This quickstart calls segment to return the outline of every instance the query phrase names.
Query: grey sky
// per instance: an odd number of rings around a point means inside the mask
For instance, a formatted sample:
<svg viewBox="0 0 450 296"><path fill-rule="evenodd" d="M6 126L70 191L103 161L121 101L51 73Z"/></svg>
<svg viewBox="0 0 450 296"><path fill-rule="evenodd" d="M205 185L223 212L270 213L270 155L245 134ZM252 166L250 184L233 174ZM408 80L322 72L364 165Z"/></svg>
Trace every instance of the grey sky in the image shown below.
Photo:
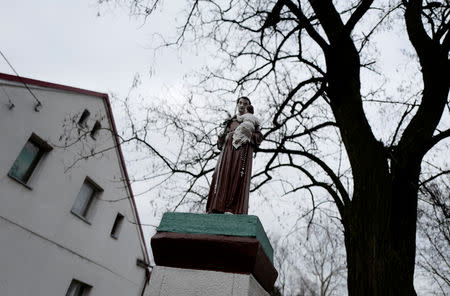
<svg viewBox="0 0 450 296"><path fill-rule="evenodd" d="M0 11L0 49L8 58L20 75L31 78L74 86L101 92L111 92L121 95L126 94L135 73L139 72L144 80L151 69L154 73L145 85L148 90L157 92L162 87L176 84L183 74L180 70L181 64L186 71L202 57L193 55L181 62L180 55L174 50L159 52L154 56L152 40L155 31L171 34L165 29L171 28L172 17L160 15L143 23L142 19L136 19L129 16L126 8L102 6L99 10L95 0L68 1L69 0L53 1L48 0L34 1L17 0L4 2ZM13 73L5 61L0 59L0 72ZM165 11L170 16L172 12L168 7ZM100 16L96 15L100 11Z"/></svg>
<svg viewBox="0 0 450 296"><path fill-rule="evenodd" d="M163 14L159 14L145 23L140 19L130 17L126 8L102 6L100 10L95 0L71 1L67 0L55 1L48 0L36 1L16 0L18 1L3 1L0 12L0 49L21 76L101 92L116 94L123 98L128 92L135 74L139 73L144 83L139 91L150 97L163 93L167 88L176 89L181 83L183 75L197 66L204 57L196 54L182 56L178 50L154 51L152 42L155 32L162 32L166 34L173 34L173 17L177 8L172 6L165 9ZM147 196L137 198L143 223L157 223L153 218L152 210L146 201ZM0 72L14 74L4 59L0 56ZM148 239L153 230L153 227L143 227ZM141 191L138 187L135 192Z"/></svg>
<svg viewBox="0 0 450 296"><path fill-rule="evenodd" d="M205 63L206 55L185 51L181 52L174 49L168 49L155 53L152 49L153 34L157 32L174 36L174 20L180 7L165 5L163 14L157 14L143 23L142 19L130 17L126 8L121 8L104 6L99 9L95 0L71 1L67 0L55 1L46 0L34 1L17 0L4 2L0 11L0 49L5 55L21 76L102 92L118 94L121 98L126 95L136 73L140 73L144 83L139 92L148 97L157 96L164 93L166 89L176 90L182 83L182 76ZM136 197L143 223L158 224L153 215L155 209L149 206L148 199L152 199L152 193ZM269 224L278 215L269 207L266 209L258 208L259 214L267 217L262 219L264 224ZM0 72L14 74L5 61L0 58ZM148 240L153 231L153 227L143 227ZM143 192L142 185L138 183L133 185L135 193ZM286 202L278 201L279 205Z"/></svg>
<svg viewBox="0 0 450 296"><path fill-rule="evenodd" d="M126 8L110 8L103 6L100 11L95 0L52 0L29 1L21 0L2 1L0 12L0 48L21 76L102 92L118 94L121 98L126 95L136 73L140 73L145 83L143 89L146 95L153 96L164 93L165 89L176 88L182 84L182 77L206 62L206 55L187 52L182 53L172 49L155 53L152 49L155 31L173 36L174 24L173 20L179 10L173 2L183 5L184 1L166 1L163 14L157 14L143 23L143 20L130 17ZM384 47L390 47L394 50L380 51L382 66L394 71L394 65L404 59L400 49L408 42L392 33L380 40ZM299 201L277 199L277 207L258 208L259 214L265 217L262 222L266 225L271 223L272 228L279 224L276 219L296 211ZM145 208L146 204L140 196L138 200L143 223L158 223L150 218L153 209ZM6 63L0 56L0 72L14 74ZM148 238L151 228L144 228ZM380 126L380 133L384 132L384 126Z"/></svg>
<svg viewBox="0 0 450 296"><path fill-rule="evenodd" d="M174 34L174 19L181 8L172 3L164 5L164 13L155 14L144 23L142 19L130 17L126 7L110 7L106 5L99 8L95 0L86 0L72 1L66 0L54 1L48 0L34 1L17 0L4 2L0 11L0 48L21 76L102 92L118 94L121 98L126 95L136 73L140 73L144 83L140 91L147 97L157 96L168 89L175 89L182 84L182 76L202 64L206 64L206 56L187 51L179 52L173 49L155 52L151 48L155 46L153 42L155 32L161 33L168 37ZM277 205L287 210L275 210L270 206L265 209L258 207L258 214L272 218L263 219L263 224L271 223L265 220L288 216L287 208L296 209L292 200L277 200ZM143 223L158 223L149 219L151 210L146 208L144 200L147 196L138 197ZM4 60L0 59L0 72L14 74ZM400 55L391 53L382 58L389 63ZM135 184L135 192L141 192L139 184ZM395 47L395 41L389 45ZM184 2L176 1L181 6ZM272 226L280 224L272 222Z"/></svg>

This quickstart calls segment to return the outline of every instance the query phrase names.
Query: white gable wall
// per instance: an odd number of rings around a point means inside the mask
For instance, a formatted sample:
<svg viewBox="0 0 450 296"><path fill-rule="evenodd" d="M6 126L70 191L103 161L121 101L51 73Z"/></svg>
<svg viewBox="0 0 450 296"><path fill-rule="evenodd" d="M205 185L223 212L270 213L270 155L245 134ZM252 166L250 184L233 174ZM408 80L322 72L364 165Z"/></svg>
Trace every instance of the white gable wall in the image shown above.
<svg viewBox="0 0 450 296"><path fill-rule="evenodd" d="M145 279L145 270L136 265L136 259L144 259L144 252L138 226L127 221L136 222L120 163L117 149L111 149L101 154L73 163L80 158L79 152L89 152L92 147L98 150L115 147L111 132L101 130L96 140L89 136L81 143L77 143L66 149L56 147L64 145L59 136L71 134L78 136L77 119L86 108L91 114L87 124L91 129L96 119L100 121L103 127L111 128L105 102L102 98L71 92L28 85L43 104L39 112L34 111L35 101L26 88L18 83L0 80L0 234L0 295L64 295L73 278L94 286L90 295L140 295ZM40 162L28 183L30 189L7 176L9 170L32 132L54 147ZM107 200L123 199L114 203L95 199L89 224L71 213L71 209L86 176L90 178L104 190L98 197ZM110 232L118 212L125 216L118 239L111 238ZM15 105L13 109L8 109L8 96ZM75 117L75 122L68 120Z"/></svg>

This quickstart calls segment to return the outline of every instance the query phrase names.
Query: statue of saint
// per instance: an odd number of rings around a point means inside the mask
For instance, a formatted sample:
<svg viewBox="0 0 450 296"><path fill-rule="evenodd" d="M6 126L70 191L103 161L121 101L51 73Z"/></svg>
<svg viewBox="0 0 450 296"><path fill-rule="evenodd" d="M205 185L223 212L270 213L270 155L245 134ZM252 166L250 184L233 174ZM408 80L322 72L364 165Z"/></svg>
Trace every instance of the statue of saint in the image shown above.
<svg viewBox="0 0 450 296"><path fill-rule="evenodd" d="M252 166L252 157L254 148L259 146L262 140L259 121L253 114L254 109L248 97L240 97L237 101L237 114L227 121L224 132L219 134L218 143L218 147L221 151L218 162L213 175L206 208L206 213L223 213L244 214L248 213L249 194Z"/></svg>

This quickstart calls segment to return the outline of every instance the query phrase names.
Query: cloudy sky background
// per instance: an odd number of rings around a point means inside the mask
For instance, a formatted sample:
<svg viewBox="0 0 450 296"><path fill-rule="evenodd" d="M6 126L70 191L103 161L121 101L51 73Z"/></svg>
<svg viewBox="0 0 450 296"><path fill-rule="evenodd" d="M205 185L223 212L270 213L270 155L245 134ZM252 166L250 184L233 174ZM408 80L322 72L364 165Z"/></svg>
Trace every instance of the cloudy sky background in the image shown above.
<svg viewBox="0 0 450 296"><path fill-rule="evenodd" d="M3 2L0 14L0 49L21 76L116 95L120 98L126 97L133 82L134 75L139 74L142 83L135 95L139 94L149 100L160 98L170 101L177 100L186 89L183 77L192 73L208 63L208 54L197 48L192 48L155 50L159 40L155 33L163 34L167 38L175 36L175 18L182 18L181 6L165 5L164 9L145 21L139 18L129 16L127 7L121 7L104 5L99 7L95 0L65 1L26 1ZM146 216L152 210L146 211L146 199L153 198L151 193L138 197L143 223L154 224L154 220ZM15 74L5 60L0 57L0 73ZM118 111L114 110L116 119L123 117ZM141 188L134 188L136 193L141 192ZM133 159L128 155L127 160ZM233 111L234 105L229 110Z"/></svg>
<svg viewBox="0 0 450 296"><path fill-rule="evenodd" d="M189 58L183 58L181 51L174 50L154 51L156 31L168 36L173 35L173 20L179 8L167 5L163 14L158 14L146 21L129 16L127 8L114 5L98 6L95 0L71 1L67 0L57 1L46 0L40 1L3 1L0 13L0 48L21 76L68 85L101 92L114 93L125 96L131 84L135 73L140 73L149 92L158 93L164 88L178 84L183 75L202 61L204 57L194 54L189 54ZM4 73L14 73L2 58L0 62L0 71Z"/></svg>
<svg viewBox="0 0 450 296"><path fill-rule="evenodd" d="M133 92L133 97L143 96L147 102L158 99L165 100L170 103L180 99L187 87L184 78L210 62L204 48L191 47L180 49L173 48L155 49L161 40L156 34L161 34L168 39L176 35L175 18L182 18L183 1L177 5L164 5L164 10L160 10L145 22L140 18L130 16L128 8L114 5L103 5L99 7L95 0L71 1L67 0L55 1L48 0L36 1L3 1L0 12L0 49L20 76L101 92L124 99L128 94L134 78L138 74L141 81L139 89ZM157 225L165 208L173 209L178 200L167 201L163 196L157 196L154 191L147 192L150 185L144 182L134 182L133 187L147 243L156 229L150 225ZM252 214L258 214L268 232L272 233L281 231L281 224L274 221L288 215L282 208L291 208L294 213L297 209L292 201L274 201L279 209L274 208L271 204L260 205L265 201L254 197ZM133 148L124 150L131 179L137 170L139 177L146 164L142 165L132 160L142 156L130 152ZM119 130L123 127L124 119L123 109L113 110ZM15 74L6 61L0 56L0 73ZM234 111L234 106L230 106L230 112ZM167 143L160 142L160 148ZM155 137L152 141L161 141Z"/></svg>
<svg viewBox="0 0 450 296"><path fill-rule="evenodd" d="M154 50L158 40L155 32L171 38L175 35L174 18L181 18L182 1L165 1L164 10L145 20L129 16L127 8L113 5L106 5L99 7L96 0L60 1L43 0L35 1L16 0L2 2L0 13L0 49L21 76L116 95L122 99L126 96L136 74L140 75L142 82L139 92L147 98L163 97L170 93L170 99L176 99L184 90L183 77L209 63L208 56L199 49L180 50L174 49ZM398 64L403 62L405 57L399 48L408 48L407 42L394 33L380 37L378 41L385 47L389 46L392 50L380 51L381 69L392 72L399 71ZM264 209L258 208L258 214L263 216L262 223L271 232L278 231L274 224L297 211L297 201L277 200L275 204L269 205ZM149 208L148 200L153 198L150 193L137 198L143 224L154 224L158 222L153 216L154 209ZM4 59L0 56L0 72L14 74ZM153 231L153 227L143 227L148 240ZM135 192L140 192L140 188L135 188ZM116 118L121 116L115 113ZM287 225L286 232L290 230Z"/></svg>
<svg viewBox="0 0 450 296"><path fill-rule="evenodd" d="M3 2L0 12L0 49L21 76L112 94L122 98L126 96L136 74L140 75L142 83L138 93L148 100L155 98L164 98L175 101L185 89L183 78L203 66L212 63L203 49L193 48L154 50L160 40L155 33L162 34L168 39L175 36L175 19L182 19L183 1L165 3L164 8L145 21L141 18L130 16L128 8L110 4L99 6L96 0L86 0L72 1L66 0L54 1L48 0L34 1L16 0ZM299 200L276 199L272 204L265 204L271 196L261 198L251 197L250 213L259 215L266 230L271 233L281 231L281 219L284 224L284 231L289 232L297 221ZM143 224L157 224L153 210L166 201L149 205L148 201L157 199L151 192L137 197ZM382 51L382 67L389 68L395 65L394 61L404 58L399 50ZM399 47L402 41L393 34L386 40L379 40L394 48ZM0 72L15 74L6 62L0 57ZM135 194L145 190L141 183L134 183ZM144 227L147 238L153 233L153 227ZM121 117L118 110L114 110L116 119ZM133 164L129 163L129 170L133 173ZM125 155L128 160L133 158L129 155Z"/></svg>
<svg viewBox="0 0 450 296"><path fill-rule="evenodd" d="M94 0L70 1L66 0L60 1L5 1L0 12L0 49L21 76L116 95L121 99L127 95L136 74L140 75L143 84L139 92L148 98L166 96L168 89L175 98L178 90L182 91L184 75L198 68L200 64L204 63L205 57L195 52L184 53L178 49L154 50L157 38L154 34L158 32L171 37L174 33L173 19L179 7L167 7L162 14L158 14L145 22L141 19L130 17L126 7L104 6L99 7ZM15 74L5 60L0 56L0 73Z"/></svg>

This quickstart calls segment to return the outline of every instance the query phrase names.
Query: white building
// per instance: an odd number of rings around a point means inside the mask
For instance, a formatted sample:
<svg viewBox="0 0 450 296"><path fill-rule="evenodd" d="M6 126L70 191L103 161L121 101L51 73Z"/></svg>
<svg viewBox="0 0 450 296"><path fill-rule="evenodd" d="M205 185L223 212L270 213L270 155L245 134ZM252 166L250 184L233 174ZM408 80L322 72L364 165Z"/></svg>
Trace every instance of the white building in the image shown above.
<svg viewBox="0 0 450 296"><path fill-rule="evenodd" d="M121 150L116 137L115 126L108 98L105 94L0 73L0 296L26 296L30 295L55 296L86 296L143 295L147 285L149 258Z"/></svg>

